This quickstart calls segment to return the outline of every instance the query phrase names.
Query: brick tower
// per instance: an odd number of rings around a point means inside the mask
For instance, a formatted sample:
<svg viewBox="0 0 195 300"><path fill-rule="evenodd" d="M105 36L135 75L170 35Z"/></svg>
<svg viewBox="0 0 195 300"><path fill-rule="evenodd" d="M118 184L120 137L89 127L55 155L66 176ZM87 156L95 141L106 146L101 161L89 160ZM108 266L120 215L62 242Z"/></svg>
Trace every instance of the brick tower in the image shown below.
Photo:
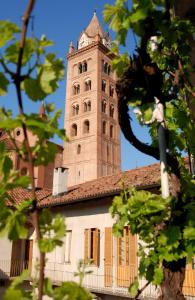
<svg viewBox="0 0 195 300"><path fill-rule="evenodd" d="M66 97L65 122L66 132L70 140L65 143L64 156L64 165L69 168L68 181L68 186L71 186L104 176L114 174L120 171L120 133L117 112L117 98L115 90L116 75L111 69L111 62L113 58L109 53L110 41L109 33L105 34L95 13L94 14L92 20L86 29L81 34L78 41L78 49L75 49L71 41L69 51L67 57L67 74Z"/></svg>

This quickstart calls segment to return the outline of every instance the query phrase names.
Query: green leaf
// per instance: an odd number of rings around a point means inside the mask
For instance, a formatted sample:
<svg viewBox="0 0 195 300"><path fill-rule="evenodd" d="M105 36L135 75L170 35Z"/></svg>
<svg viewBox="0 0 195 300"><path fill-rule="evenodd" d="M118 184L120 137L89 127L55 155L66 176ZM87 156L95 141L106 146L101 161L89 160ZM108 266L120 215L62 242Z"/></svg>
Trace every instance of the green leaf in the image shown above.
<svg viewBox="0 0 195 300"><path fill-rule="evenodd" d="M156 268L154 272L154 276L153 283L156 285L160 285L163 280L164 276L163 272L163 268Z"/></svg>
<svg viewBox="0 0 195 300"><path fill-rule="evenodd" d="M63 283L62 284L60 287L55 288L53 300L60 300L64 299L69 300L92 300L93 298L91 293L77 284L77 283L69 281Z"/></svg>
<svg viewBox="0 0 195 300"><path fill-rule="evenodd" d="M28 78L24 81L23 86L24 90L30 99L34 101L39 100L43 100L46 96L47 94L42 90L39 79Z"/></svg>
<svg viewBox="0 0 195 300"><path fill-rule="evenodd" d="M14 38L14 34L19 32L20 31L17 25L8 21L2 21L1 19L0 24L0 47L3 47L6 43L10 41Z"/></svg>
<svg viewBox="0 0 195 300"><path fill-rule="evenodd" d="M130 286L128 290L130 295L133 297L135 297L137 295L139 287L139 283L137 279L136 279Z"/></svg>
<svg viewBox="0 0 195 300"><path fill-rule="evenodd" d="M7 89L9 82L8 80L2 72L0 72L0 96L2 96L6 95L7 91Z"/></svg>

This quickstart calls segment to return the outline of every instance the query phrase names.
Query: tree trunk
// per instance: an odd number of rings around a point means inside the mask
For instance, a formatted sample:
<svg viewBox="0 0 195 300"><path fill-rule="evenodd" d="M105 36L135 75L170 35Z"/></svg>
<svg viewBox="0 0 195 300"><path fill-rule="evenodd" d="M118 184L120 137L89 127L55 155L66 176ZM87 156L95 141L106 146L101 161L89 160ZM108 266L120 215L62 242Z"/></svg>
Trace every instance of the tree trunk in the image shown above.
<svg viewBox="0 0 195 300"><path fill-rule="evenodd" d="M161 296L159 296L158 300L184 300L186 299L183 294L182 289L185 276L186 259L184 258L176 262L176 261L169 263L165 262L163 263L164 275L164 279L162 284L161 285Z"/></svg>

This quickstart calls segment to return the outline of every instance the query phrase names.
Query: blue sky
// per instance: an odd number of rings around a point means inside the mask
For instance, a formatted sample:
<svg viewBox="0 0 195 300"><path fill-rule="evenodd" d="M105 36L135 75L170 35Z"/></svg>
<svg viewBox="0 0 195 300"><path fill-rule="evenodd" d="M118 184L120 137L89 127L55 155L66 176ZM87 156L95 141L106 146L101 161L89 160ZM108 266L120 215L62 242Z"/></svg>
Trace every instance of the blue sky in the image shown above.
<svg viewBox="0 0 195 300"><path fill-rule="evenodd" d="M34 32L37 37L40 37L43 33L48 37L46 38L53 40L56 44L49 50L57 53L58 56L63 58L65 62L67 52L70 41L72 40L75 45L82 30L87 27L93 15L94 10L97 10L97 15L105 31L108 29L108 25L105 25L103 21L102 13L105 3L113 4L115 0L73 0L69 1L59 0L52 1L44 0L37 0L33 13L34 19ZM149 164L155 162L154 159L139 152L134 148L121 136L121 147L122 169L125 170ZM20 25L21 25L21 17L28 3L28 0L7 0L1 2L0 19L3 20L7 19ZM56 93L46 99L47 101L55 103L56 107L62 110L62 116L60 120L60 126L63 127L64 119L65 91L65 79L60 84ZM8 94L0 99L2 106L11 107L15 112L17 109L15 91L11 85ZM146 128L141 128L134 119L134 132L144 141L149 142L149 139ZM33 104L29 103L28 99L24 97L25 107L27 112L34 111L39 109L40 103ZM130 33L127 43L127 49L132 53L135 46L133 37ZM31 35L31 28L29 27L28 35ZM111 35L113 38L113 34L111 31Z"/></svg>

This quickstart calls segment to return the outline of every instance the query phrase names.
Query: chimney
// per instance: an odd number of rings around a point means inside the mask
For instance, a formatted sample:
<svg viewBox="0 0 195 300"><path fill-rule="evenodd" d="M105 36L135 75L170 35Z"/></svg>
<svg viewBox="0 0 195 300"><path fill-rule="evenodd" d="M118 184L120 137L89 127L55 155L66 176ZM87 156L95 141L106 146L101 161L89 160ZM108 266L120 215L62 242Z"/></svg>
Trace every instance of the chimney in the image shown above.
<svg viewBox="0 0 195 300"><path fill-rule="evenodd" d="M54 167L53 182L53 188L52 195L54 196L58 195L67 191L67 184L68 168L60 167L56 167L55 169Z"/></svg>

